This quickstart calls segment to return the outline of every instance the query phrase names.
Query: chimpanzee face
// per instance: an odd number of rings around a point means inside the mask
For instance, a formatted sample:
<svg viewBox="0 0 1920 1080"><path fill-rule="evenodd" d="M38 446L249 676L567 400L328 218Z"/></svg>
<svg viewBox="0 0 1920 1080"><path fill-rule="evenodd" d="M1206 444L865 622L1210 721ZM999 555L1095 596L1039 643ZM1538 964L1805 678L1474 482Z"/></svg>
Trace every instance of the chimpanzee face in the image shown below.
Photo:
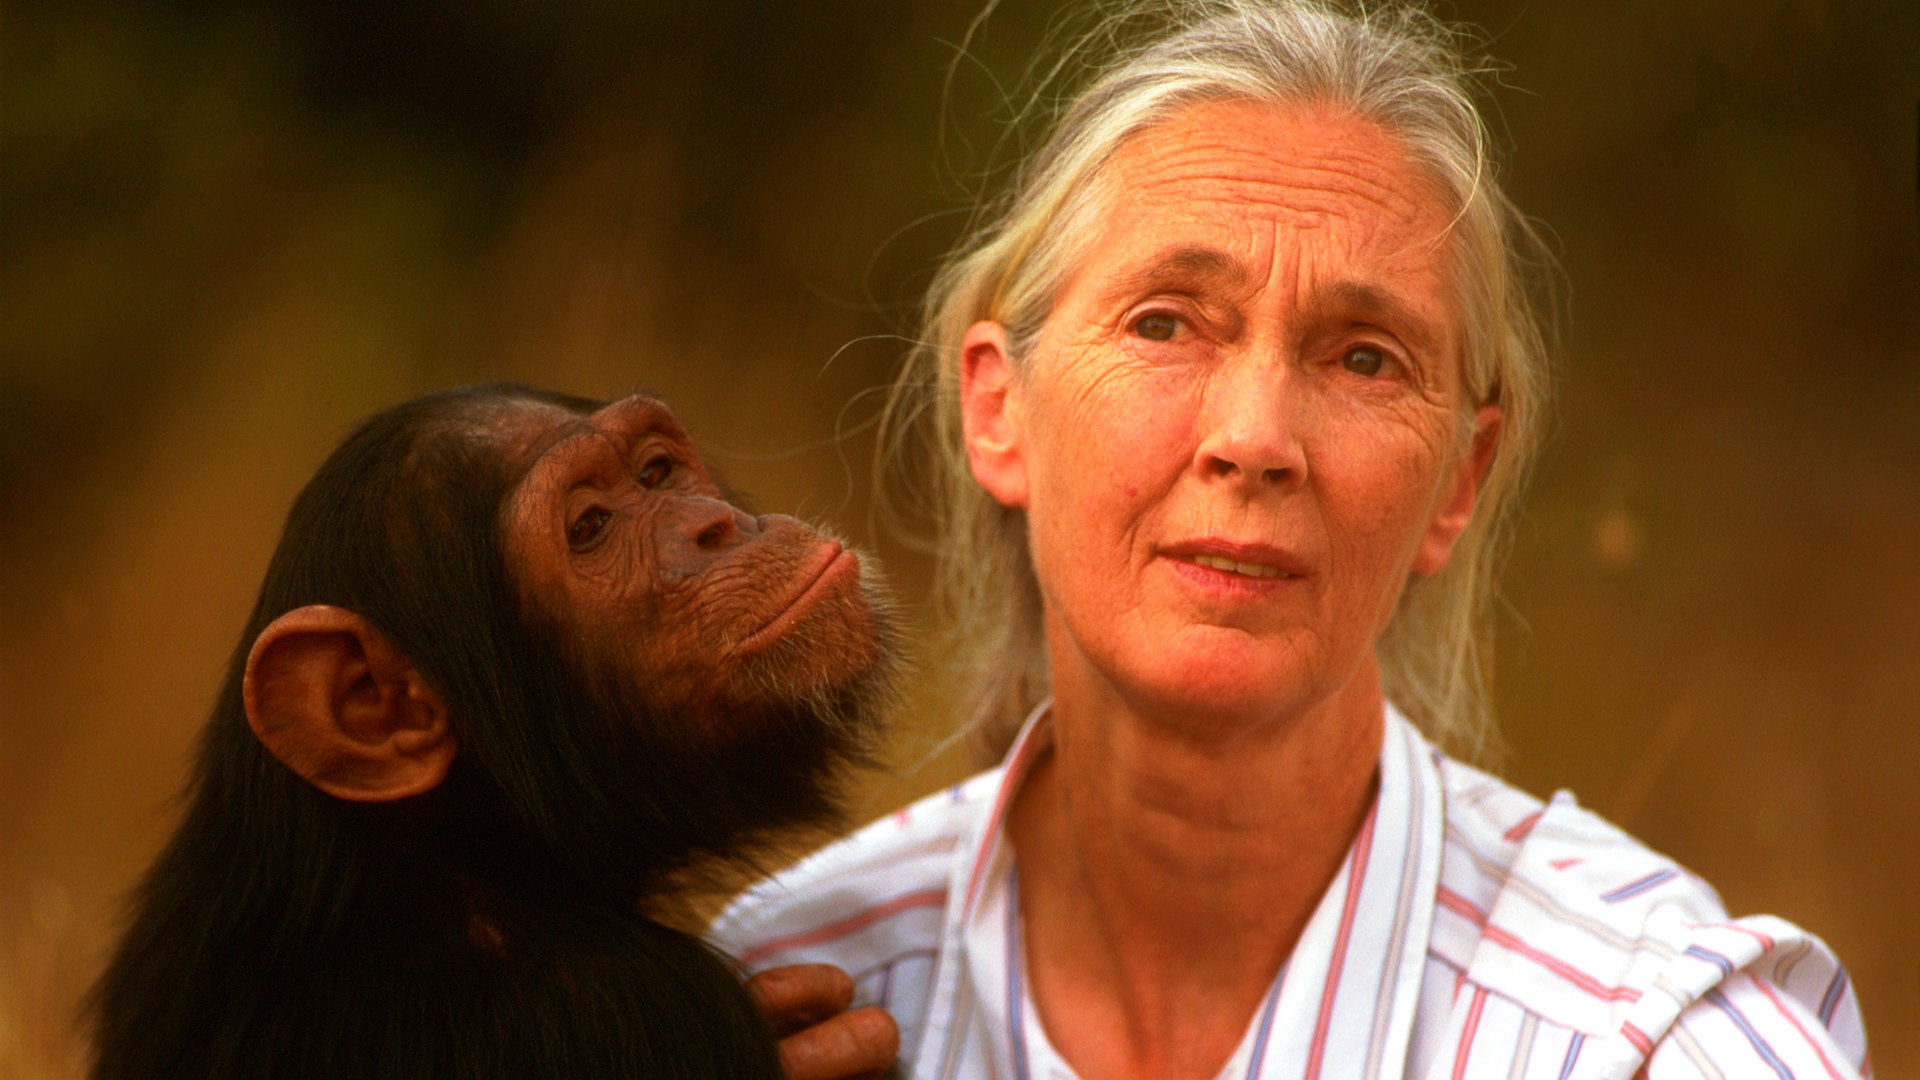
<svg viewBox="0 0 1920 1080"><path fill-rule="evenodd" d="M876 620L862 589L860 558L844 545L787 516L749 516L726 502L672 411L657 400L637 395L584 416L539 402L514 403L497 426L513 463L527 462L525 474L506 501L502 518L509 569L530 612L562 629L594 668L620 674L646 708L706 722L717 735L723 716L833 694L883 661Z"/></svg>

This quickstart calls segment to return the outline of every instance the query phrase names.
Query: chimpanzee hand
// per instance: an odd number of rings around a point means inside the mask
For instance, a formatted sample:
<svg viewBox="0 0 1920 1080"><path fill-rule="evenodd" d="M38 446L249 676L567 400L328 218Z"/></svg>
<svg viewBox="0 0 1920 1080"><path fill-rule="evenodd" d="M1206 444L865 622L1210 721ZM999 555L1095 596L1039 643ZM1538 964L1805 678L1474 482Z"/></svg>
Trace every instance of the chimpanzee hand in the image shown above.
<svg viewBox="0 0 1920 1080"><path fill-rule="evenodd" d="M804 964L773 968L753 976L746 985L778 1039L778 1054L789 1080L851 1080L884 1077L899 1051L899 1032L893 1018L877 1007L848 1010L854 990L852 979L839 968L822 964Z"/></svg>

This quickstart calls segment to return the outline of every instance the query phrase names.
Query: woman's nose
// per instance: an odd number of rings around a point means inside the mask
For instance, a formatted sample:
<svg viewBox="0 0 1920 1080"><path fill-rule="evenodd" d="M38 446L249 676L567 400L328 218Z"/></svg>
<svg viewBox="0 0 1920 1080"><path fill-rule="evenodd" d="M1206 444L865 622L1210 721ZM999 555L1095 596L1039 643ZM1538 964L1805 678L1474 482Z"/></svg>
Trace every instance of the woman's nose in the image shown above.
<svg viewBox="0 0 1920 1080"><path fill-rule="evenodd" d="M1240 483L1267 486L1296 486L1306 478L1306 459L1299 439L1300 403L1289 365L1273 359L1256 361L1251 358L1228 363L1211 378L1200 420L1201 429L1196 464L1203 476L1225 478Z"/></svg>

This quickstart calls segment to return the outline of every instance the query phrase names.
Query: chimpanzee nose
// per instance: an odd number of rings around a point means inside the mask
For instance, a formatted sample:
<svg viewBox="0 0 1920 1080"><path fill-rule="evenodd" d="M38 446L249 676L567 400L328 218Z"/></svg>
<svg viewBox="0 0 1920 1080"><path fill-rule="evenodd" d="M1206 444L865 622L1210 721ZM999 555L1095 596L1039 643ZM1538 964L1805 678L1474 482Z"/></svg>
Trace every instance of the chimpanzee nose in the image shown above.
<svg viewBox="0 0 1920 1080"><path fill-rule="evenodd" d="M702 550L714 550L729 546L742 538L757 534L759 530L758 521L730 504L717 499L702 499L701 513L695 518L694 539L695 545Z"/></svg>

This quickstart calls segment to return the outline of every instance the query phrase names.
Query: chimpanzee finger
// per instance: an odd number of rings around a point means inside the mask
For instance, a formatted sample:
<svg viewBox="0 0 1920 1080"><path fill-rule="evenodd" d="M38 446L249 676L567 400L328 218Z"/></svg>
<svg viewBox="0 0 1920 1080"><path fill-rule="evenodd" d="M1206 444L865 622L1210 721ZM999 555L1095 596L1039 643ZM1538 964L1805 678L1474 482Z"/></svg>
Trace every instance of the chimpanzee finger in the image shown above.
<svg viewBox="0 0 1920 1080"><path fill-rule="evenodd" d="M898 1026L891 1016L877 1007L867 1007L842 1013L780 1040L777 1049L782 1066L789 1080L848 1080L883 1076L896 1059L899 1048Z"/></svg>
<svg viewBox="0 0 1920 1080"><path fill-rule="evenodd" d="M747 981L747 988L778 1039L847 1010L855 990L851 979L841 968L824 964L800 964L772 968L755 975Z"/></svg>

